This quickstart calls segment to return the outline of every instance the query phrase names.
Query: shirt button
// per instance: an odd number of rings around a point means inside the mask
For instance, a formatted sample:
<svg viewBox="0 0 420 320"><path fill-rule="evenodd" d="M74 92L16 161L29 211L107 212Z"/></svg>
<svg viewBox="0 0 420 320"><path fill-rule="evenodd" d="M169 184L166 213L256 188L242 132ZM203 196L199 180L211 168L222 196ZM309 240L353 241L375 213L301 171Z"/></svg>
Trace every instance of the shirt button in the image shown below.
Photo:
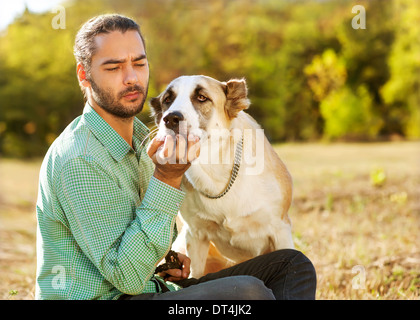
<svg viewBox="0 0 420 320"><path fill-rule="evenodd" d="M180 203L176 203L176 206L179 210L180 206Z"/></svg>

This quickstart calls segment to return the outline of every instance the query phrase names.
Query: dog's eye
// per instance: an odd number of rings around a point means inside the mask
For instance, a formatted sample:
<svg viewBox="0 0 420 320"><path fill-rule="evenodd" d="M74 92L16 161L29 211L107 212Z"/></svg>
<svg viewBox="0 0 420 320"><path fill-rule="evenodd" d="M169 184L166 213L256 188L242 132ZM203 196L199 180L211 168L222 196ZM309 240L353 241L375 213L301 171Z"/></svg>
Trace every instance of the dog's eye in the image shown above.
<svg viewBox="0 0 420 320"><path fill-rule="evenodd" d="M165 98L163 102L166 103L166 104L171 102L171 97L169 96Z"/></svg>
<svg viewBox="0 0 420 320"><path fill-rule="evenodd" d="M209 99L203 95L198 95L197 98L198 101L203 102L207 101Z"/></svg>

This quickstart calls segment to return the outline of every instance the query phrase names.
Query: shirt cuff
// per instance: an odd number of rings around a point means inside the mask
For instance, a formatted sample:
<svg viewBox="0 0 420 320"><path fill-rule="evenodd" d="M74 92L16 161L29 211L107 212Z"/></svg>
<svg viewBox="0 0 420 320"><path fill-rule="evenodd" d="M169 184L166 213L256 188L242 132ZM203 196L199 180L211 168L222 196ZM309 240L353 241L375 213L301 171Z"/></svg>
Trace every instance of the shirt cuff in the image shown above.
<svg viewBox="0 0 420 320"><path fill-rule="evenodd" d="M169 185L152 176L142 203L141 207L151 207L156 209L160 209L168 213L173 215L177 215L185 196L185 192L184 192Z"/></svg>

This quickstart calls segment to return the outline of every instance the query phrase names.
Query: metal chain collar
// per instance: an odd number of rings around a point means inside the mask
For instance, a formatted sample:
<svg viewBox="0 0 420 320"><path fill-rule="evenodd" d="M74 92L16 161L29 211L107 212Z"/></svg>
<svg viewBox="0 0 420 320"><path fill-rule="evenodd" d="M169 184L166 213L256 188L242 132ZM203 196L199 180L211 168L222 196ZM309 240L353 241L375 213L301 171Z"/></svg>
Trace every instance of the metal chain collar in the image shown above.
<svg viewBox="0 0 420 320"><path fill-rule="evenodd" d="M202 191L199 191L202 195L208 198L213 199L218 199L224 196L231 188L237 177L240 167L241 160L242 156L243 144L243 136L241 136L241 140L238 143L236 147L235 154L234 162L230 178L228 183L227 186L223 192L215 196L210 195Z"/></svg>

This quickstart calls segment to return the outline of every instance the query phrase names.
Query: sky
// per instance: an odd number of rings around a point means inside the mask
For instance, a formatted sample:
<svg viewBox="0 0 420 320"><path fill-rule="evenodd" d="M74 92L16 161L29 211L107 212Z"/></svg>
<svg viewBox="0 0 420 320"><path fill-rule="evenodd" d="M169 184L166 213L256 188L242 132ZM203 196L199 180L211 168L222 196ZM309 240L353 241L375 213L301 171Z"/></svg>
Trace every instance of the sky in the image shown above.
<svg viewBox="0 0 420 320"><path fill-rule="evenodd" d="M24 11L26 3L29 10L33 12L41 12L52 11L50 10L64 1L62 0L0 0L0 30L4 30L14 19L15 17L20 15Z"/></svg>

